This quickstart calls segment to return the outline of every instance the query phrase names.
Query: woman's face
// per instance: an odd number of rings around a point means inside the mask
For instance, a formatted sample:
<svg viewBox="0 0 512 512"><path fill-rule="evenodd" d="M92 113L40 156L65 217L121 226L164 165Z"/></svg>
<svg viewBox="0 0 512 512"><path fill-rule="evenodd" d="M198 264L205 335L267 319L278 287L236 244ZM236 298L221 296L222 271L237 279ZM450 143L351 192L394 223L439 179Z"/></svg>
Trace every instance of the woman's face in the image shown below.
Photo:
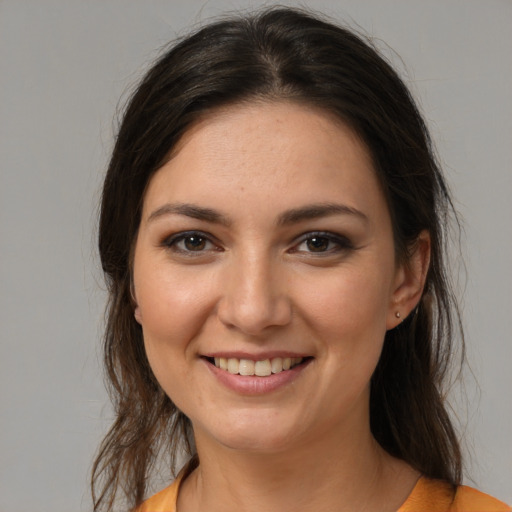
<svg viewBox="0 0 512 512"><path fill-rule="evenodd" d="M243 450L275 451L313 440L327 439L331 433L368 431L369 382L380 355L385 332L400 321L395 317L406 284L404 270L396 264L389 212L366 148L349 128L314 109L287 103L258 103L228 108L209 116L186 133L169 161L153 175L146 192L134 256L134 297L137 304L135 315L143 330L144 342L151 367L165 392L192 422L198 442L203 440Z"/></svg>

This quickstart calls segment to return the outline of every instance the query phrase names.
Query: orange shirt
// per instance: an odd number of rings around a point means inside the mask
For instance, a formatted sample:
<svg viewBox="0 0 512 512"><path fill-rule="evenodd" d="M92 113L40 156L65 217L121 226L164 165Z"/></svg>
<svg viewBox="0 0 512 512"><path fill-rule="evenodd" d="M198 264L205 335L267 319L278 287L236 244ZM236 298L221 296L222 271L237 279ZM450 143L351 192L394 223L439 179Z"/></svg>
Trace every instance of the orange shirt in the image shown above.
<svg viewBox="0 0 512 512"><path fill-rule="evenodd" d="M512 512L512 508L500 501L475 489L465 486L461 486L456 489L455 496L451 486L445 482L422 477L418 481L405 503L396 512ZM179 486L182 479L181 475L175 482L143 503L136 512L176 512L176 505Z"/></svg>

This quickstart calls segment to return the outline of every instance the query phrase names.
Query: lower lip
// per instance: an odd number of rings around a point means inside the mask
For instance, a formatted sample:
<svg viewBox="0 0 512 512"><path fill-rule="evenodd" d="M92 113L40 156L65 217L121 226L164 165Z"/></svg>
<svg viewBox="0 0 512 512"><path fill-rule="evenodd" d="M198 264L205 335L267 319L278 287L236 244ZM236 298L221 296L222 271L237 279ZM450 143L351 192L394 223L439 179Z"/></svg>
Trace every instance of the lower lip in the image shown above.
<svg viewBox="0 0 512 512"><path fill-rule="evenodd" d="M223 385L231 390L244 395L261 395L275 391L289 384L300 376L313 359L309 359L304 362L288 370L284 370L278 373L266 377L254 376L244 376L237 374L232 374L225 370L218 368L206 360L204 362L212 373Z"/></svg>

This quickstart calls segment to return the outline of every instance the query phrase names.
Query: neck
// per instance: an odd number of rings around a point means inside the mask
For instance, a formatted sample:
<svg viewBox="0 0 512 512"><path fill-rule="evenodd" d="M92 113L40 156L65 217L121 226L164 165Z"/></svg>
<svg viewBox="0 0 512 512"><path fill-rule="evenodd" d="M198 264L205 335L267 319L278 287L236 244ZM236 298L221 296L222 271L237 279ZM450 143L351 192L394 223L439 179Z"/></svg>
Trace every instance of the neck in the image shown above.
<svg viewBox="0 0 512 512"><path fill-rule="evenodd" d="M392 458L376 443L368 429L349 437L337 436L331 442L326 438L311 440L285 450L269 453L241 451L216 445L198 436L197 444L200 457L200 465L182 485L178 505L178 512L206 510L216 512L277 510L281 512L322 511L378 511L396 510L406 498L418 477L416 473L403 463Z"/></svg>

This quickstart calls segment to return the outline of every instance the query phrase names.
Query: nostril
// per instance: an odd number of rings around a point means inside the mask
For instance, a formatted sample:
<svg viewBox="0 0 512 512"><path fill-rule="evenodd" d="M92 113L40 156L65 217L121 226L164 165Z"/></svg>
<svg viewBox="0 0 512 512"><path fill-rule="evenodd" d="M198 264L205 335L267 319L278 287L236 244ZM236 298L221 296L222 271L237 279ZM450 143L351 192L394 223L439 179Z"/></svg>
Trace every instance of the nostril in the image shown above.
<svg viewBox="0 0 512 512"><path fill-rule="evenodd" d="M290 323L292 317L291 306L285 297L272 298L271 297L266 300L255 298L251 301L249 296L242 299L236 300L226 300L221 303L217 311L221 322L230 329L235 329L250 335L259 335L264 332L266 332L268 328L284 326Z"/></svg>

